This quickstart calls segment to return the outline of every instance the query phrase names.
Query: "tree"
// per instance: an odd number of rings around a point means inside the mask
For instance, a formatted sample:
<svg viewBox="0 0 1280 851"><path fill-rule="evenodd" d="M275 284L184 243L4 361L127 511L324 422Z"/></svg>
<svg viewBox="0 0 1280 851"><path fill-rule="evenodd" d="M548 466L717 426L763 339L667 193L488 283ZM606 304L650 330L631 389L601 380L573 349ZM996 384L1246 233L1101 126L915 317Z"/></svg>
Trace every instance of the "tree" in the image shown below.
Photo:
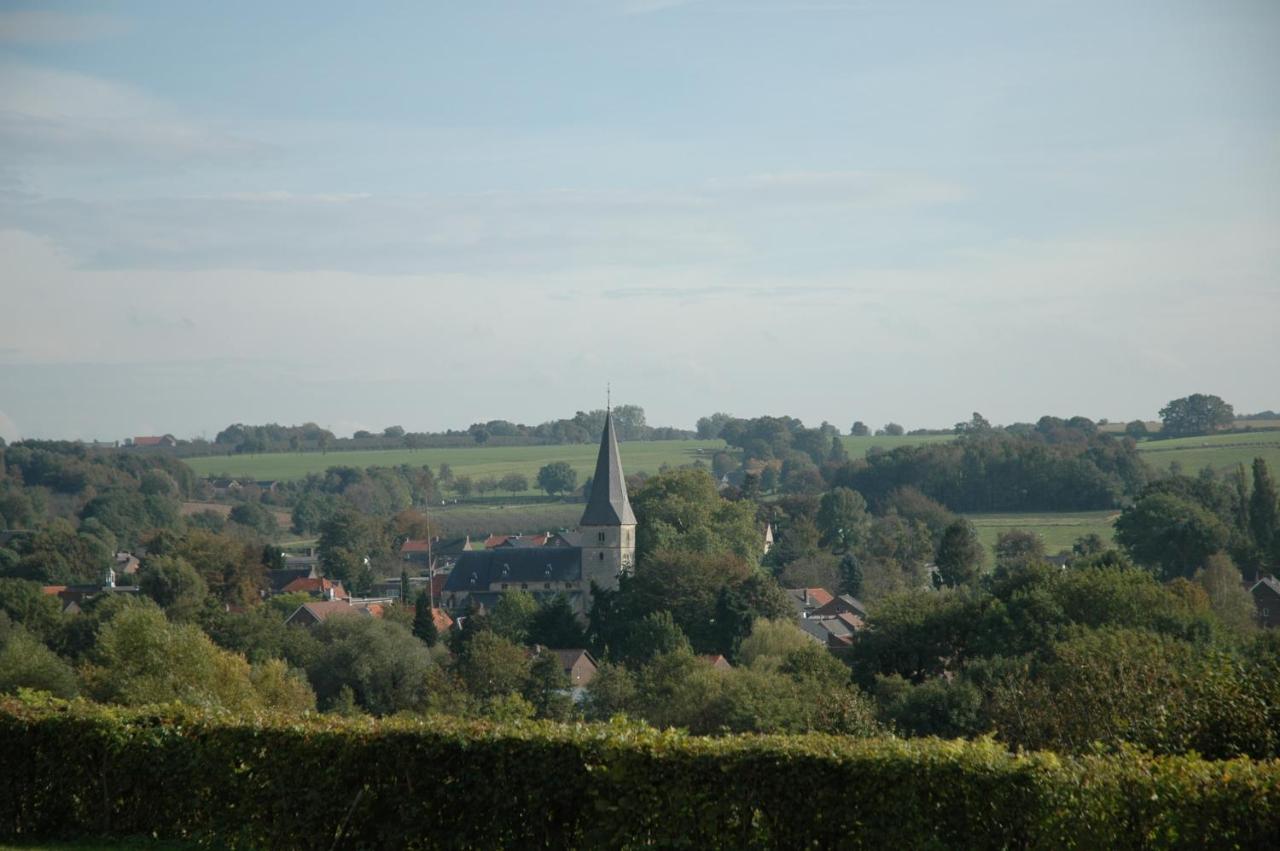
<svg viewBox="0 0 1280 851"><path fill-rule="evenodd" d="M521 493L529 490L529 483L528 479L525 475L517 473L509 473L500 479L500 486L502 490L514 493Z"/></svg>
<svg viewBox="0 0 1280 851"><path fill-rule="evenodd" d="M174 620L193 620L199 611L207 595L207 586L197 571L184 558L173 556L147 557L139 571L139 590L157 603Z"/></svg>
<svg viewBox="0 0 1280 851"><path fill-rule="evenodd" d="M1255 458L1252 466L1253 486L1248 505L1248 516L1249 528L1255 544L1264 556L1280 557L1280 504L1278 500L1276 487L1271 477L1266 461L1262 458Z"/></svg>
<svg viewBox="0 0 1280 851"><path fill-rule="evenodd" d="M770 554L771 559L779 565L786 565L793 561L810 557L818 553L821 545L821 536L817 526L808 516L800 516L784 526L778 536L777 542Z"/></svg>
<svg viewBox="0 0 1280 851"><path fill-rule="evenodd" d="M171 624L156 607L148 605L127 608L102 627L93 656L94 665L86 672L86 685L95 699L107 702L135 705L177 701L203 707L247 712L265 704L252 683L250 666L242 656L218 648L198 627L190 624Z"/></svg>
<svg viewBox="0 0 1280 851"><path fill-rule="evenodd" d="M1214 553L1223 549L1229 542L1230 532L1217 516L1191 500L1168 493L1157 492L1146 495L1122 513L1115 523L1117 541L1128 550L1136 561L1155 570L1161 578L1189 577Z"/></svg>
<svg viewBox="0 0 1280 851"><path fill-rule="evenodd" d="M332 616L309 630L319 645L307 664L307 674L323 706L331 706L345 687L350 689L358 705L370 713L382 715L404 710L422 710L431 696L431 674L434 664L429 650L406 629L399 624L355 614Z"/></svg>
<svg viewBox="0 0 1280 851"><path fill-rule="evenodd" d="M870 435L870 428L863 422L859 420L854 422L851 428L851 436L866 436Z"/></svg>
<svg viewBox="0 0 1280 851"><path fill-rule="evenodd" d="M28 688L48 692L58 697L70 699L79 692L79 681L70 665L20 625L5 627L3 623L4 615L0 615L0 694L14 694L20 688Z"/></svg>
<svg viewBox="0 0 1280 851"><path fill-rule="evenodd" d="M884 426L883 431L885 435L894 436L900 436L904 434L904 428L899 424L891 422Z"/></svg>
<svg viewBox="0 0 1280 851"><path fill-rule="evenodd" d="M523 648L489 630L484 630L467 642L456 662L456 670L469 691L475 696L483 700L491 700L500 696L522 691L529 677L530 662Z"/></svg>
<svg viewBox="0 0 1280 851"><path fill-rule="evenodd" d="M543 603L533 614L529 622L527 638L528 642L554 648L569 649L585 647L586 637L578 618L567 598L563 595L558 595Z"/></svg>
<svg viewBox="0 0 1280 851"><path fill-rule="evenodd" d="M571 492L577 487L577 474L567 462L558 461L542 466L537 475L537 482L539 487L551 496Z"/></svg>
<svg viewBox="0 0 1280 851"><path fill-rule="evenodd" d="M840 583L840 591L858 598L862 593L863 575L859 559L853 553L846 553L841 559L839 567Z"/></svg>
<svg viewBox="0 0 1280 851"><path fill-rule="evenodd" d="M405 434L405 430L402 426L396 425L385 427L383 432L383 436L389 438L402 438Z"/></svg>
<svg viewBox="0 0 1280 851"><path fill-rule="evenodd" d="M812 645L813 641L790 620L771 620L760 618L754 621L750 634L742 640L736 656L737 663L767 671L777 670L791 654Z"/></svg>
<svg viewBox="0 0 1280 851"><path fill-rule="evenodd" d="M1204 589L1208 596L1211 607L1217 618L1238 634L1247 635L1255 630L1256 607L1252 595L1245 589L1242 576L1229 556L1220 553L1210 556L1205 566L1196 573L1195 579Z"/></svg>
<svg viewBox="0 0 1280 851"><path fill-rule="evenodd" d="M690 642L682 629L677 625L670 612L665 610L652 612L633 625L627 634L625 642L618 655L628 666L633 667L645 664L658 655L677 652L690 652Z"/></svg>
<svg viewBox="0 0 1280 851"><path fill-rule="evenodd" d="M804 588L817 587L829 590L836 590L840 584L839 566L840 562L836 556L823 552L801 558L788 563L779 574L779 581L784 588Z"/></svg>
<svg viewBox="0 0 1280 851"><path fill-rule="evenodd" d="M1126 435L1136 440L1147 437L1149 432L1145 422L1141 420L1134 420L1126 424L1124 431Z"/></svg>
<svg viewBox="0 0 1280 851"><path fill-rule="evenodd" d="M1018 529L999 533L995 547L996 567L1006 572L1026 567L1030 565L1043 562L1045 557L1044 543L1038 534Z"/></svg>
<svg viewBox="0 0 1280 851"><path fill-rule="evenodd" d="M228 516L229 520L253 530L266 537L273 536L277 530L277 522L273 513L268 510L259 502L244 502L233 507Z"/></svg>
<svg viewBox="0 0 1280 851"><path fill-rule="evenodd" d="M412 629L412 634L429 647L434 647L439 639L438 629L435 622L428 592L424 590L418 594L415 604L415 610Z"/></svg>
<svg viewBox="0 0 1280 851"><path fill-rule="evenodd" d="M950 586L968 584L978 577L984 558L984 549L972 524L968 520L960 519L947 526L943 533L936 558L939 575L943 583Z"/></svg>
<svg viewBox="0 0 1280 851"><path fill-rule="evenodd" d="M866 536L868 523L866 502L862 495L848 488L837 487L822 497L817 516L817 525L822 545L844 552L856 547Z"/></svg>
<svg viewBox="0 0 1280 851"><path fill-rule="evenodd" d="M1198 393L1171 401L1159 411L1163 424L1161 435L1165 437L1176 437L1202 435L1233 424L1234 420L1233 407L1218 396Z"/></svg>
<svg viewBox="0 0 1280 851"><path fill-rule="evenodd" d="M503 593L491 612L489 623L491 629L500 636L516 644L525 644L528 640L531 621L539 608L538 603L532 595L526 591L515 590Z"/></svg>
<svg viewBox="0 0 1280 851"><path fill-rule="evenodd" d="M758 560L763 546L763 536L756 526L754 505L746 502L735 502L721 498L714 479L704 470L682 468L661 473L648 479L631 500L638 524L636 538L638 560L643 561L648 555L660 550L711 553L733 553L752 562Z"/></svg>
<svg viewBox="0 0 1280 851"><path fill-rule="evenodd" d="M524 691L523 697L533 705L537 717L559 720L566 720L572 711L573 702L568 692L572 684L564 670L556 653L545 650L534 656Z"/></svg>

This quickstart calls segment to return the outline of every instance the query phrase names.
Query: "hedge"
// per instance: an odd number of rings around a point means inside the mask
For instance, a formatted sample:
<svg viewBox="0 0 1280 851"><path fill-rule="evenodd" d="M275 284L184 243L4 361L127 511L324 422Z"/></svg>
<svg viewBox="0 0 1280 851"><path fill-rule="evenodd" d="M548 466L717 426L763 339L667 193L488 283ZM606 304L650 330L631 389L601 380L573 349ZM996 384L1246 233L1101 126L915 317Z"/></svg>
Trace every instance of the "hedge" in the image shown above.
<svg viewBox="0 0 1280 851"><path fill-rule="evenodd" d="M448 718L343 719L328 717L220 717L177 706L128 711L78 701L0 698L0 840L148 835L231 848L921 848L1275 848L1280 840L1280 762L1149 756L1132 750L1070 758L1048 753L1011 754L993 741L849 739L827 735L696 737L629 724L489 723Z"/></svg>

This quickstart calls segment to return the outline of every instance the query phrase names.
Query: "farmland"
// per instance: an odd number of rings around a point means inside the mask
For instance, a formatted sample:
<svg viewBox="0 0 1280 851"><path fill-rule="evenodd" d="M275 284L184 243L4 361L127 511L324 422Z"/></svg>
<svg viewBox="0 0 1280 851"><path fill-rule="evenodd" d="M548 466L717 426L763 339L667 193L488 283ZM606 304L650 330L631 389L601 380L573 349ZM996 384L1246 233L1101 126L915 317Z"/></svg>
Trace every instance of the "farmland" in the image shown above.
<svg viewBox="0 0 1280 851"><path fill-rule="evenodd" d="M520 473L533 480L541 466L556 461L567 461L581 479L593 473L598 446L587 444L492 447L380 450L319 453L314 452L200 457L186 459L186 463L201 476L245 477L259 480L292 480L336 466L358 467L411 465L417 467L428 465L435 469L442 463L449 464L455 475L481 477ZM709 465L713 455L726 446L722 440L684 440L633 442L623 443L621 451L628 473L657 473L663 465L675 467L702 460ZM844 437L843 441L851 457L861 457L872 447L884 449L953 439L945 436L886 436Z"/></svg>
<svg viewBox="0 0 1280 851"><path fill-rule="evenodd" d="M243 477L256 479L292 480L336 466L367 467L408 465L418 467L428 465L437 470L441 463L449 464L454 474L481 477L520 473L533 480L541 466L558 461L568 462L581 479L593 473L598 447L593 443L587 444L493 447L380 450L320 453L282 453L192 458L186 461L199 475ZM681 466L701 459L709 464L713 454L724 447L723 441L683 440L626 443L621 451L628 471L656 473L662 465Z"/></svg>
<svg viewBox="0 0 1280 851"><path fill-rule="evenodd" d="M1063 549L1070 549L1075 540L1090 533L1097 533L1107 544L1112 541L1114 520L1119 514L1114 511L1094 511L1090 512L1069 512L989 514L970 514L965 516L976 528L979 538L988 551L988 562L993 562L992 549L1000 533L1018 529L1038 534L1044 542L1046 553L1053 554Z"/></svg>
<svg viewBox="0 0 1280 851"><path fill-rule="evenodd" d="M1173 462L1177 462L1185 474L1194 474L1208 465L1219 472L1231 469L1241 464L1250 465L1255 457L1263 457L1273 470L1280 470L1280 430L1215 435L1164 440L1152 440L1140 442L1138 448L1144 460L1153 468L1161 472L1167 472Z"/></svg>

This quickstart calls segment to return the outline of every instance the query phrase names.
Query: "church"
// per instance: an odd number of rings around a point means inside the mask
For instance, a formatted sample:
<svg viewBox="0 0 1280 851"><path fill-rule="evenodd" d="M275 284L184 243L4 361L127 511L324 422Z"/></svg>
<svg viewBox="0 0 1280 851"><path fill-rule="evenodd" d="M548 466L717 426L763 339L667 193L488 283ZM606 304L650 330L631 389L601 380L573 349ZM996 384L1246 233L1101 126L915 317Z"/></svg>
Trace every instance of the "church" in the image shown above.
<svg viewBox="0 0 1280 851"><path fill-rule="evenodd" d="M475 603L491 609L504 591L527 591L540 600L564 594L576 612L584 613L589 609L592 584L603 589L617 589L620 575L634 568L636 521L628 497L612 415L607 413L590 494L576 533L536 539L532 546L512 537L504 544L489 550L463 552L445 583L442 595L444 607L457 613Z"/></svg>

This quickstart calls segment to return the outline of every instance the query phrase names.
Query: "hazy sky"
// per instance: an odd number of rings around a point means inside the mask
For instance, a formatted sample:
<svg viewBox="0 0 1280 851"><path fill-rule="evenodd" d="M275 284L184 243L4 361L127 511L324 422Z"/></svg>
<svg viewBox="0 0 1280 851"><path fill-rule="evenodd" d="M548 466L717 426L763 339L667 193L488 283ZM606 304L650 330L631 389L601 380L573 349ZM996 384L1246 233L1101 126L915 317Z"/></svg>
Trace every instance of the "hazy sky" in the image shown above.
<svg viewBox="0 0 1280 851"><path fill-rule="evenodd" d="M1193 392L1217 392L1243 412L1280 406L1280 2L958 2L897 0L537 0L381 3L260 2L0 4L0 436L117 437L148 433L212 434L231 422L316 421L341 433L391 424L434 430L497 417L533 423L602 405L607 380L617 400L644 405L651 422L689 426L706 412L791 414L813 422L947 426L977 410L999 423L1045 414L1150 419L1166 400Z"/></svg>

